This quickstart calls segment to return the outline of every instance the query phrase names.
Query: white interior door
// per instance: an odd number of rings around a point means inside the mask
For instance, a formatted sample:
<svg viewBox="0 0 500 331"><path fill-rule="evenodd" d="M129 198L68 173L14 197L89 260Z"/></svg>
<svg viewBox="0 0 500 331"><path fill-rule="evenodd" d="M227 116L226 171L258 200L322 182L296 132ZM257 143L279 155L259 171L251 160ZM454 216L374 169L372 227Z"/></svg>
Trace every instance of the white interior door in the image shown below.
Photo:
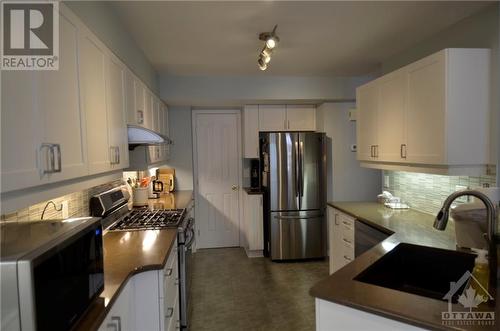
<svg viewBox="0 0 500 331"><path fill-rule="evenodd" d="M239 149L238 126L239 117L237 113L200 113L194 115L196 149L197 185L197 213L196 223L198 234L197 247L202 248L210 248L239 246L239 164L240 160Z"/></svg>

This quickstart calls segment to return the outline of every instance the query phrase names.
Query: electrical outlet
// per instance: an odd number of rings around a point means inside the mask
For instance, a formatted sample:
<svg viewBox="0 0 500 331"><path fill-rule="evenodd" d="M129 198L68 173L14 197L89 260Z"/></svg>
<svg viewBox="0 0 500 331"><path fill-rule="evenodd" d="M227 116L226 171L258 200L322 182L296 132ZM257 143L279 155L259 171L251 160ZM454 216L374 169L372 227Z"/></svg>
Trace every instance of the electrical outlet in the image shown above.
<svg viewBox="0 0 500 331"><path fill-rule="evenodd" d="M61 204L62 208L62 218L65 219L69 217L69 204L67 200L63 200Z"/></svg>

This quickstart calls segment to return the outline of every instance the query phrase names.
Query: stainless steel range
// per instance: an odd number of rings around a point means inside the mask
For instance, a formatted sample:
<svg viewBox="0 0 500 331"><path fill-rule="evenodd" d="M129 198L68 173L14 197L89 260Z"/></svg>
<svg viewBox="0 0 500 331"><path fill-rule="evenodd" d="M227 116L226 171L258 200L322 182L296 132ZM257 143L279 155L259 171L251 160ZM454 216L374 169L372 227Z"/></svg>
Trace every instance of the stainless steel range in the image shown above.
<svg viewBox="0 0 500 331"><path fill-rule="evenodd" d="M142 208L129 211L128 207L128 203L130 196L126 190L119 187L91 197L90 204L91 214L94 216L102 217L102 227L106 232L111 231L127 231L158 230L172 228L177 228L179 271L180 306L181 328L188 329L188 311L190 280L190 270L192 246L194 241L194 218L189 216L192 210L180 209L154 209Z"/></svg>
<svg viewBox="0 0 500 331"><path fill-rule="evenodd" d="M140 209L135 209L125 216L117 221L108 228L108 231L119 231L142 230L156 230L168 228L177 228L184 216L185 211L184 209L152 210L145 208Z"/></svg>

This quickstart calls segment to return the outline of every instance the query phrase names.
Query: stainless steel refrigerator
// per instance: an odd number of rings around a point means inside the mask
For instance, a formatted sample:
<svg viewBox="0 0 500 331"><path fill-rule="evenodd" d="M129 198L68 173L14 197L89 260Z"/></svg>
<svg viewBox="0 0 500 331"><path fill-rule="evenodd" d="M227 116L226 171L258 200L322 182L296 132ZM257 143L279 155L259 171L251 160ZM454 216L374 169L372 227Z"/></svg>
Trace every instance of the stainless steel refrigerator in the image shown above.
<svg viewBox="0 0 500 331"><path fill-rule="evenodd" d="M262 184L266 198L265 237L267 254L274 260L289 260L315 258L320 258L326 256L326 167L326 142L324 133L304 132L274 132L260 134L261 150Z"/></svg>

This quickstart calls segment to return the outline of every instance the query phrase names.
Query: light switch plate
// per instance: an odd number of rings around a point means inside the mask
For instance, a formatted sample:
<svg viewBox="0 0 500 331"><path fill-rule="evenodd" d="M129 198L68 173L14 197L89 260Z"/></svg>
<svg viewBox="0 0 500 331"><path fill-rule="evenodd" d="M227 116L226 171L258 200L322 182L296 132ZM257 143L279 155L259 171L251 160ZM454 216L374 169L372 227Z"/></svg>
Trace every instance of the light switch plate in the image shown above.
<svg viewBox="0 0 500 331"><path fill-rule="evenodd" d="M388 188L390 185L390 179L388 175L384 175L384 188Z"/></svg>

